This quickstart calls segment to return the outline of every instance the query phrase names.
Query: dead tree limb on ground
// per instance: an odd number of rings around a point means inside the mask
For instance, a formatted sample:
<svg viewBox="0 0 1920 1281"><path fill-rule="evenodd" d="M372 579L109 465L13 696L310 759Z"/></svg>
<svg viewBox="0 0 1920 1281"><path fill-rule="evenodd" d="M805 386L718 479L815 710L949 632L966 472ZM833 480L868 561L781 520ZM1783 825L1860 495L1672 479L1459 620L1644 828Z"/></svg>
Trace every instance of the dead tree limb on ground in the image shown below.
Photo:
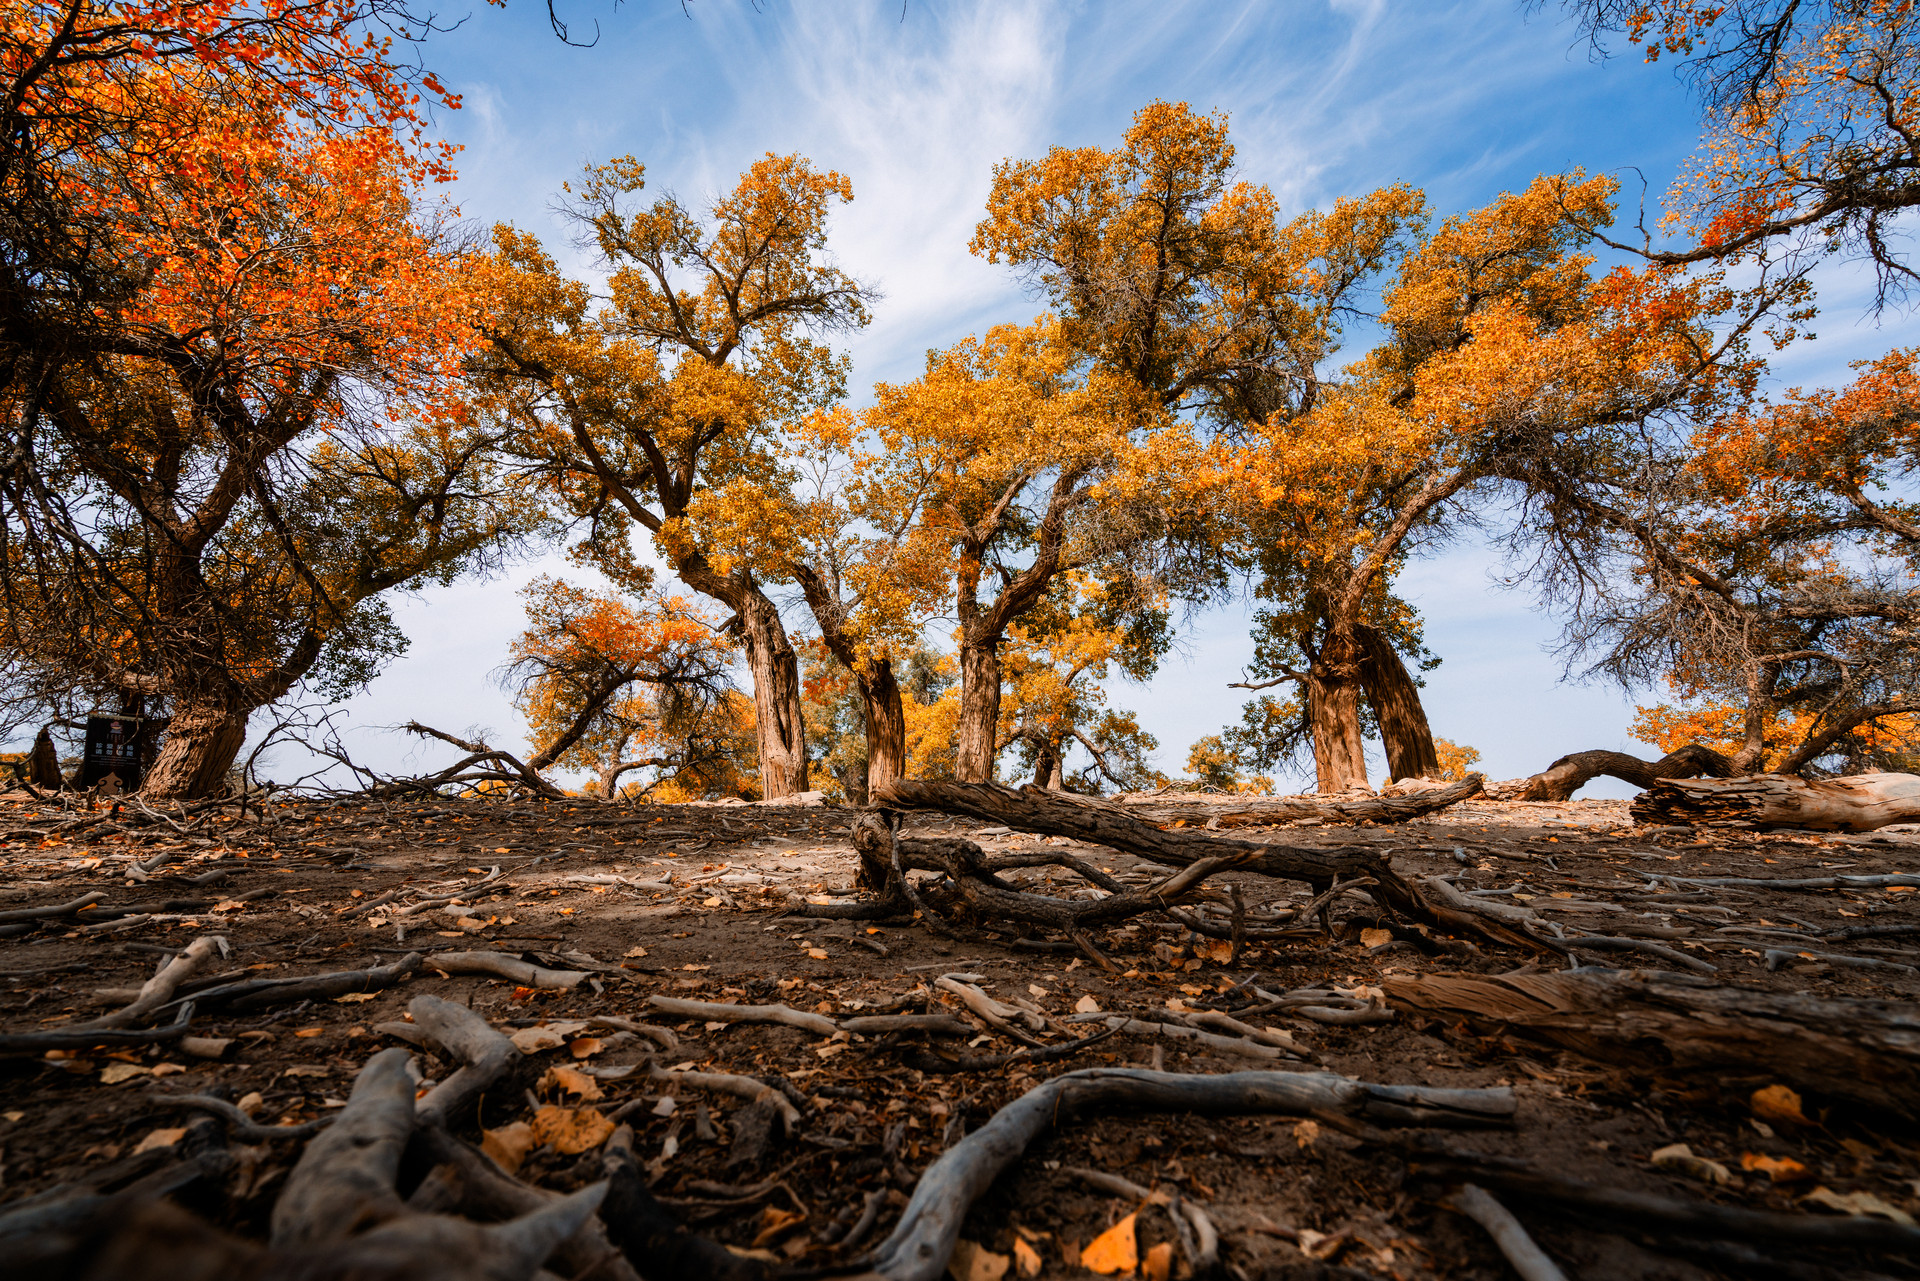
<svg viewBox="0 0 1920 1281"><path fill-rule="evenodd" d="M1782 1082L1804 1092L1907 1120L1920 1120L1920 1011L1910 1003L1757 991L1660 971L1585 970L1483 978L1440 975L1381 980L1390 1004L1401 1011L1451 1019L1465 1017L1499 1025L1504 1030L1570 1049L1588 1058L1669 1074L1750 1075L1760 1084Z"/></svg>
<svg viewBox="0 0 1920 1281"><path fill-rule="evenodd" d="M1302 1115L1320 1112L1355 1115L1403 1125L1480 1126L1510 1124L1515 1111L1515 1098L1507 1088L1448 1090L1414 1086L1380 1086L1325 1073L1252 1072L1211 1075L1174 1074L1137 1069L1090 1069L1061 1075L1031 1089L948 1150L922 1174L895 1230L876 1250L873 1272L885 1281L937 1281L944 1273L970 1205L1045 1131L1098 1111L1129 1109L1239 1115L1263 1113Z"/></svg>
<svg viewBox="0 0 1920 1281"><path fill-rule="evenodd" d="M364 795L373 798L416 792L432 792L445 785L502 782L525 787L536 794L552 799L565 799L567 794L510 753L479 740L466 740L411 720L402 727L406 732L442 741L458 747L469 755L454 764L432 775L393 780L369 789Z"/></svg>
<svg viewBox="0 0 1920 1281"><path fill-rule="evenodd" d="M1484 779L1477 773L1445 786L1395 795L1357 794L1325 797L1305 796L1265 797L1225 795L1200 801L1192 797L1124 799L1111 802L1124 812L1143 821L1163 825L1179 822L1212 828L1289 823L1310 820L1329 823L1398 823L1430 814L1482 793Z"/></svg>
<svg viewBox="0 0 1920 1281"><path fill-rule="evenodd" d="M1820 830L1865 832L1900 823L1920 821L1920 775L1887 773L1839 777L1810 782L1794 776L1767 774L1731 779L1662 780L1634 800L1629 813L1639 823L1663 825L1696 825L1758 829L1799 828Z"/></svg>
<svg viewBox="0 0 1920 1281"><path fill-rule="evenodd" d="M1618 778L1644 790L1662 780L1706 776L1723 779L1735 774L1733 763L1722 754L1698 744L1689 744L1651 763L1621 752L1602 750L1576 752L1557 759L1544 770L1532 777L1487 786L1486 795L1495 800L1560 801L1570 800L1587 782L1602 775Z"/></svg>
<svg viewBox="0 0 1920 1281"><path fill-rule="evenodd" d="M1549 950L1538 940L1490 918L1435 901L1394 870L1382 852L1361 848L1330 848L1228 839L1193 830L1164 831L1114 806L1033 787L1016 790L992 784L901 780L875 791L875 805L888 808L932 810L981 818L1019 830L1066 837L1126 852L1155 863L1182 868L1208 860L1228 859L1234 870L1306 882L1322 893L1341 881L1364 875L1378 882L1366 891L1389 912L1437 927L1535 951ZM865 817L855 825L855 844L861 855L861 883L868 888L883 888L894 906L904 889L891 883L898 878L886 860L884 840ZM970 841L900 839L896 843L902 858L950 859L971 858L961 847L975 849ZM1095 881L1112 894L1121 890L1118 882L1104 883ZM1049 861L1065 862L1071 856L1064 852Z"/></svg>

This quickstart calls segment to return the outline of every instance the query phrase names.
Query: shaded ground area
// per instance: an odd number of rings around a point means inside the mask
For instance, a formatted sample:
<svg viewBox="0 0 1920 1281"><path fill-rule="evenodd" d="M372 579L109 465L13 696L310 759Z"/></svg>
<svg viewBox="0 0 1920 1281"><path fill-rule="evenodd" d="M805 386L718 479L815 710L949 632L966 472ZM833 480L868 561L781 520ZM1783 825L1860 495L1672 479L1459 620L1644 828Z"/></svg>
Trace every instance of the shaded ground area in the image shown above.
<svg viewBox="0 0 1920 1281"><path fill-rule="evenodd" d="M603 1118L631 1125L655 1192L701 1233L797 1266L830 1267L883 1237L929 1162L1039 1080L1073 1068L1131 1064L1208 1074L1276 1064L1127 1030L1053 1061L970 1067L1023 1048L936 984L951 973L1033 1016L1029 1038L1064 1046L1114 1012L1145 1019L1257 1006L1254 994L1320 989L1378 1020L1333 1026L1283 1008L1247 1021L1285 1035L1318 1067L1382 1084L1510 1085L1521 1101L1513 1128L1447 1133L1443 1145L1603 1185L1760 1209L1824 1212L1837 1200L1891 1218L1920 1212L1920 1138L1806 1095L1800 1123L1751 1102L1765 1075L1683 1080L1613 1067L1486 1028L1383 1011L1381 982L1425 973L1505 973L1539 960L1493 947L1426 951L1387 933L1364 895L1335 898L1327 934L1242 948L1148 920L1097 935L1112 972L1062 941L943 936L922 919L864 923L803 919L793 908L853 894L848 810L436 800L430 803L296 802L238 814L232 804L155 823L132 811L63 814L22 801L2 818L0 917L104 892L95 904L0 925L0 1031L54 1030L126 1004L165 958L208 933L226 939L226 957L188 988L388 965L414 951L428 954L419 970L389 987L269 1008L196 1012L189 1041L0 1058L0 1211L66 1185L112 1192L169 1163L192 1116L155 1095L194 1092L238 1102L261 1123L297 1123L339 1108L357 1072L422 990L459 1002L519 1037L524 1054L481 1106L492 1152L532 1183L566 1191L596 1179ZM1920 933L1829 938L1850 927L1920 925L1913 889L1699 888L1660 877L1800 878L1916 871L1920 835L1741 834L1630 827L1623 802L1480 803L1401 826L1284 828L1290 843L1379 847L1407 874L1460 873L1457 889L1538 911L1576 933L1641 933L1753 989L1913 1000L1920 987ZM1143 1115L1102 1117L1045 1138L972 1209L963 1237L1044 1276L1080 1276L1086 1245L1137 1210L1140 1252L1178 1235L1168 1209L1100 1190L1074 1171L1085 1167L1188 1198L1214 1219L1230 1275L1494 1278L1509 1272L1479 1226L1439 1205L1451 1186L1421 1141L1341 1119ZM1530 1231L1574 1276L1920 1275L1913 1259L1682 1240L1508 1200ZM797 1027L671 1018L653 996L788 1006L832 1017L945 1011L976 1029L967 1039L814 1033ZM243 1235L259 1236L297 1144L243 1143L222 1186L191 1191L191 1208ZM774 1081L801 1116L784 1138L741 1099L657 1079L647 1063ZM433 954L482 948L589 976L567 991L437 971ZM1067 842L916 814L906 833L970 836L994 854ZM1251 913L1313 898L1310 887L1232 872ZM1124 882L1145 880L1148 865L1096 846L1080 853ZM607 1016L670 1027L678 1049L592 1019ZM1030 879L1057 895L1093 892L1058 868L1033 868ZM1664 967L1657 958L1575 953L1583 963ZM1649 1159L1680 1142L1712 1168Z"/></svg>

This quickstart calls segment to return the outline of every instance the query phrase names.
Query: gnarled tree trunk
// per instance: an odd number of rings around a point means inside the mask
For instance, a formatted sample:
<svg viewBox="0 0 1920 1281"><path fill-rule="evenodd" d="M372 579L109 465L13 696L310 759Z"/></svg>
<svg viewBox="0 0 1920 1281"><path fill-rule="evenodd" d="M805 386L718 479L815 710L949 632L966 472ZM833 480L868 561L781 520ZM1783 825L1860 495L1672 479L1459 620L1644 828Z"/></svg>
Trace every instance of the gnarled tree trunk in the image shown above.
<svg viewBox="0 0 1920 1281"><path fill-rule="evenodd" d="M1411 674L1384 634L1373 627L1358 626L1355 631L1364 655L1358 670L1367 701L1373 709L1385 749L1390 780L1439 777L1440 765L1432 733Z"/></svg>
<svg viewBox="0 0 1920 1281"><path fill-rule="evenodd" d="M997 633L983 638L963 634L959 656L961 671L961 708L956 729L955 778L963 782L988 782L992 779L996 754L998 722L1002 690L1002 667L998 651L1000 639Z"/></svg>
<svg viewBox="0 0 1920 1281"><path fill-rule="evenodd" d="M1362 687L1359 680L1360 649L1352 637L1330 634L1310 666L1305 684L1313 744L1317 790L1323 793L1347 791L1368 786L1359 710Z"/></svg>
<svg viewBox="0 0 1920 1281"><path fill-rule="evenodd" d="M213 794L222 788L245 739L250 710L232 711L218 705L188 704L176 710L160 751L141 788L142 795L158 799L193 799Z"/></svg>
<svg viewBox="0 0 1920 1281"><path fill-rule="evenodd" d="M867 785L869 790L887 785L904 776L906 758L904 709L901 692L890 659L875 659L868 664L867 670L854 672L862 700L868 748Z"/></svg>
<svg viewBox="0 0 1920 1281"><path fill-rule="evenodd" d="M756 732L763 799L774 799L807 791L808 767L799 662L775 605L744 570L724 575L715 571L702 553L695 552L676 562L676 572L692 589L720 601L735 612L752 679L756 716Z"/></svg>

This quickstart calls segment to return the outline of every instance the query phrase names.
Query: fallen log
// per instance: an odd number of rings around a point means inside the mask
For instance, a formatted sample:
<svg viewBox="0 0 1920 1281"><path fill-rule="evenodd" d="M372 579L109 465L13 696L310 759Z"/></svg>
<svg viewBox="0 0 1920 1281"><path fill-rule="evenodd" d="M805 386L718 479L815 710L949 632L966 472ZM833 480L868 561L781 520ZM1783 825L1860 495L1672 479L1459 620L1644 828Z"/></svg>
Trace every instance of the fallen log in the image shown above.
<svg viewBox="0 0 1920 1281"><path fill-rule="evenodd" d="M1493 800L1568 801L1587 783L1599 776L1616 777L1644 790L1663 780L1707 776L1726 779L1734 774L1733 763L1718 752L1698 744L1689 744L1651 763L1618 751L1600 750L1577 752L1556 759L1544 771L1526 778L1487 785L1485 794Z"/></svg>
<svg viewBox="0 0 1920 1281"><path fill-rule="evenodd" d="M1421 978L1385 978L1381 983L1391 1006L1402 1011L1455 1020L1463 1017L1499 1025L1502 1030L1570 1049L1588 1058L1669 1074L1744 1075L1785 1083L1800 1091L1910 1121L1920 1120L1920 1009L1907 1002L1816 996L1738 988L1674 973L1587 969L1554 973L1513 974L1492 978L1438 975Z"/></svg>
<svg viewBox="0 0 1920 1281"><path fill-rule="evenodd" d="M1388 911L1446 929L1536 951L1548 950L1537 939L1494 921L1434 901L1392 868L1384 852L1363 848L1331 848L1229 839L1191 830L1163 830L1112 805L1029 786L1016 790L992 784L898 780L873 791L874 804L885 809L918 809L973 816L1020 830L1066 837L1119 850L1163 865L1186 867L1211 859L1231 859L1234 870L1305 882L1321 893L1343 880L1365 875L1379 882L1367 891ZM861 858L861 880L870 888L887 888L889 902L898 902L899 881L887 858L889 834L865 816L854 827L854 841ZM900 839L898 850L939 856L966 842Z"/></svg>
<svg viewBox="0 0 1920 1281"><path fill-rule="evenodd" d="M306 1000L330 999L350 993L380 991L419 969L422 959L420 953L410 953L392 964L361 970L238 982L204 989L193 993L191 999L202 1006L216 1005L236 1010L259 1009Z"/></svg>
<svg viewBox="0 0 1920 1281"><path fill-rule="evenodd" d="M1811 781L1788 775L1765 774L1731 779L1673 779L1656 782L1632 802L1629 813L1636 822L1648 825L1691 825L1765 830L1784 828L1862 832L1920 819L1920 776L1883 772Z"/></svg>
<svg viewBox="0 0 1920 1281"><path fill-rule="evenodd" d="M1305 820L1326 823L1398 823L1430 814L1482 793L1484 779L1477 773L1445 786L1396 794L1359 793L1324 797L1310 796L1259 797L1222 795L1216 799L1141 797L1117 798L1111 803L1137 819L1162 826L1177 823L1214 828L1295 823Z"/></svg>
<svg viewBox="0 0 1920 1281"><path fill-rule="evenodd" d="M1096 1111L1132 1108L1214 1115L1268 1113L1299 1115L1322 1112L1357 1115L1397 1124L1473 1126L1510 1123L1515 1109L1514 1095L1507 1088L1454 1090L1370 1084L1331 1074L1260 1071L1201 1076L1129 1069L1089 1069L1060 1075L1028 1091L944 1153L921 1176L896 1228L875 1251L873 1273L887 1281L936 1281L945 1271L969 1207L1045 1131Z"/></svg>

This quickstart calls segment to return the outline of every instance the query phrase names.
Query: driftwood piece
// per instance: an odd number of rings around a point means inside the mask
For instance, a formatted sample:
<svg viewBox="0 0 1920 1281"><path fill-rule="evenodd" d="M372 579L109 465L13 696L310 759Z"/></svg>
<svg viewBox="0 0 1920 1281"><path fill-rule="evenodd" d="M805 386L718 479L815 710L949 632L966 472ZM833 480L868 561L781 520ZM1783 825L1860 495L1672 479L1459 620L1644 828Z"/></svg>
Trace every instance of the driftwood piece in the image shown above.
<svg viewBox="0 0 1920 1281"><path fill-rule="evenodd" d="M1540 941L1501 924L1430 901L1393 869L1383 852L1359 848L1327 848L1229 839L1187 830L1164 831L1112 805L1029 786L1016 790L992 784L899 780L873 791L875 805L897 809L921 809L969 815L1020 830L1067 837L1120 850L1163 865L1185 867L1209 858L1232 857L1237 870L1305 882L1322 891L1345 879L1366 875L1379 883L1369 890L1388 910L1452 931L1467 933L1534 950L1543 950ZM862 855L863 878L874 887L889 883L890 870L873 866L874 850L862 840L862 826L856 823L855 842Z"/></svg>
<svg viewBox="0 0 1920 1281"><path fill-rule="evenodd" d="M398 1047L374 1054L357 1077L349 1099L335 1124L308 1144L275 1204L271 1220L271 1242L277 1249L337 1242L398 1215L404 1206L393 1188L400 1161L415 1122L414 1081L408 1070L410 1054Z"/></svg>
<svg viewBox="0 0 1920 1281"><path fill-rule="evenodd" d="M1251 1072L1201 1076L1128 1069L1089 1069L1061 1075L1031 1089L997 1112L986 1124L950 1148L922 1174L895 1230L875 1251L874 1272L887 1281L936 1281L944 1272L969 1207L1043 1132L1093 1111L1124 1108L1216 1114L1280 1113L1297 1115L1323 1111L1367 1116L1391 1123L1449 1125L1503 1123L1512 1118L1516 1104L1511 1089L1453 1090L1375 1085L1325 1073Z"/></svg>
<svg viewBox="0 0 1920 1281"><path fill-rule="evenodd" d="M1513 1215L1495 1198L1478 1185L1469 1183L1460 1188L1446 1203L1448 1207L1474 1220L1486 1231L1522 1281L1566 1281L1566 1275L1537 1244Z"/></svg>
<svg viewBox="0 0 1920 1281"><path fill-rule="evenodd" d="M1559 758L1538 774L1526 778L1488 785L1485 793L1493 800L1566 801L1594 777L1612 776L1644 790L1663 780L1707 776L1725 779L1734 773L1732 763L1719 753L1698 744L1689 744L1651 763L1618 751L1600 750L1577 752Z"/></svg>
<svg viewBox="0 0 1920 1281"><path fill-rule="evenodd" d="M499 978L532 988L554 990L570 990L589 978L588 972L552 970L504 953L489 951L435 953L426 958L426 965L440 970L447 974L480 975Z"/></svg>
<svg viewBox="0 0 1920 1281"><path fill-rule="evenodd" d="M797 1010L785 1005L735 1005L670 997L656 994L648 997L648 1004L660 1012L678 1017L702 1019L719 1022L754 1022L787 1025L820 1035L831 1035L840 1030L835 1021L819 1013Z"/></svg>
<svg viewBox="0 0 1920 1281"><path fill-rule="evenodd" d="M222 936L201 936L164 964L157 973L144 984L135 1000L123 1007L88 1023L68 1029L75 1033L103 1029L123 1028L138 1021L168 1003L179 986L190 978L208 959L225 951L228 943Z"/></svg>
<svg viewBox="0 0 1920 1281"><path fill-rule="evenodd" d="M1920 1008L1910 1003L1757 991L1659 971L1580 970L1484 978L1441 975L1381 980L1390 1003L1399 1010L1451 1019L1470 1017L1573 1050L1589 1058L1668 1073L1746 1074L1783 1082L1799 1090L1912 1121L1920 1119Z"/></svg>
<svg viewBox="0 0 1920 1281"><path fill-rule="evenodd" d="M261 1009L306 1000L330 999L351 993L379 991L391 986L420 968L422 960L420 953L410 953L392 964L360 970L239 982L205 989L194 993L191 999L201 1005L218 1005L237 1010Z"/></svg>
<svg viewBox="0 0 1920 1281"><path fill-rule="evenodd" d="M436 1046L461 1063L458 1069L417 1101L419 1119L430 1124L447 1124L478 1098L505 1070L518 1054L511 1040L466 1007L427 993L415 997L407 1006L415 1024Z"/></svg>
<svg viewBox="0 0 1920 1281"><path fill-rule="evenodd" d="M516 1218L542 1211L563 1199L558 1193L531 1186L505 1173L486 1155L433 1123L416 1130L415 1146L433 1165L441 1186L468 1215L490 1221ZM614 1249L599 1218L588 1216L573 1234L561 1240L552 1254L563 1275L581 1281L638 1281L638 1272ZM420 1193L409 1204L419 1204Z"/></svg>
<svg viewBox="0 0 1920 1281"><path fill-rule="evenodd" d="M1117 799L1113 803L1135 818L1158 825L1180 823L1215 828L1291 823L1306 820L1328 823L1398 823L1430 814L1482 793L1484 779L1476 772L1459 781L1422 791L1378 795L1366 792L1329 797L1303 796L1265 797L1223 795L1209 799L1149 797Z"/></svg>
<svg viewBox="0 0 1920 1281"><path fill-rule="evenodd" d="M49 1050L83 1050L101 1046L145 1045L177 1040L185 1036L196 1008L190 999L175 1011L175 1022L158 1028L141 1030L98 1029L92 1030L79 1029L51 1030L37 1032L0 1034L0 1054L42 1054Z"/></svg>
<svg viewBox="0 0 1920 1281"><path fill-rule="evenodd" d="M1883 772L1810 781L1788 775L1764 774L1732 779L1676 779L1657 782L1633 801L1629 812L1636 822L1652 825L1694 825L1765 830L1783 828L1862 832L1920 819L1920 776Z"/></svg>
<svg viewBox="0 0 1920 1281"><path fill-rule="evenodd" d="M92 891L65 903L10 910L0 912L0 923L12 923L39 920L74 914L105 899L108 895L103 891Z"/></svg>

